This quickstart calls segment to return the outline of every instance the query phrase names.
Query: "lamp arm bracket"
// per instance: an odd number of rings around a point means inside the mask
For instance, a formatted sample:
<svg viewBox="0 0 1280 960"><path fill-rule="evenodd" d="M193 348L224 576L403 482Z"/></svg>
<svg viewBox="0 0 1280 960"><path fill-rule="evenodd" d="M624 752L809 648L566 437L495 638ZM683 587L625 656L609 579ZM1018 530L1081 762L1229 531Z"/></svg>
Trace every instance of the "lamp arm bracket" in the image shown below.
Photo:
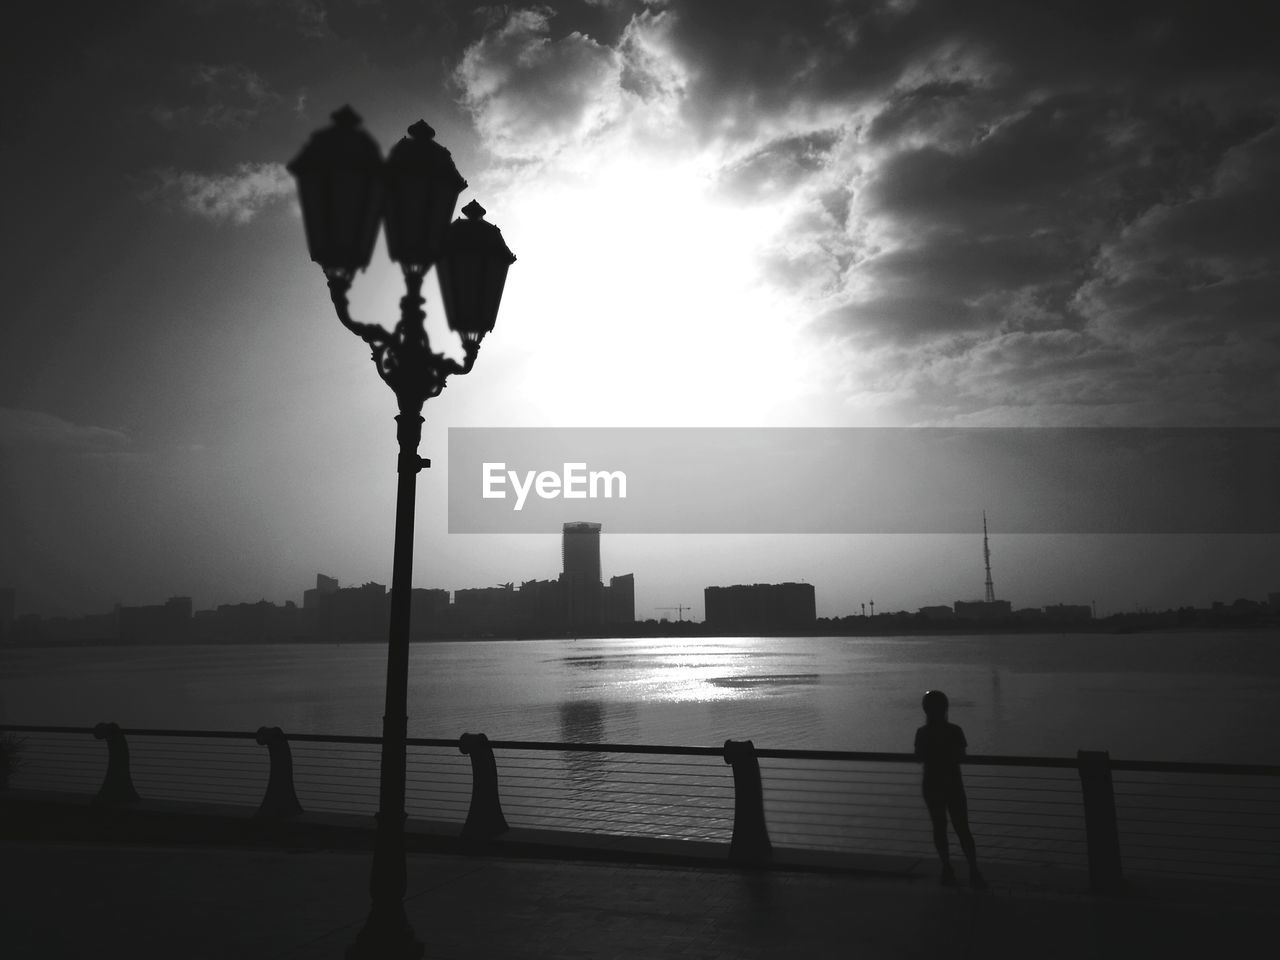
<svg viewBox="0 0 1280 960"><path fill-rule="evenodd" d="M478 341L463 340L464 355L464 362L460 364L452 358L442 357L441 360L448 374L464 375L469 373L473 368L477 358L480 345Z"/></svg>
<svg viewBox="0 0 1280 960"><path fill-rule="evenodd" d="M372 348L376 355L386 349L392 338L392 334L377 324L368 324L357 322L351 317L347 294L350 288L352 279L351 275L344 271L327 271L326 274L332 302L339 320L345 327L358 336Z"/></svg>
<svg viewBox="0 0 1280 960"><path fill-rule="evenodd" d="M405 269L408 292L401 302L401 320L391 332L378 325L357 322L350 315L348 296L354 270L331 268L325 270L333 306L340 322L369 345L375 367L380 377L396 394L402 410L417 413L425 401L440 394L449 376L467 374L474 368L480 345L478 339L463 338L464 357L462 362L432 351L424 326L423 299L420 293L423 271Z"/></svg>

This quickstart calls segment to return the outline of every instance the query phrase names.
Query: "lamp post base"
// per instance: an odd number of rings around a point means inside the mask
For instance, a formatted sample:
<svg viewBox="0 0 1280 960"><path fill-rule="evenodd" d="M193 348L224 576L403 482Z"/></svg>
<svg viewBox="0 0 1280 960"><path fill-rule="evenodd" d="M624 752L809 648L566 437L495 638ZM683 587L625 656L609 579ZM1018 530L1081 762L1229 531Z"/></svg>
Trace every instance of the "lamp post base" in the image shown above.
<svg viewBox="0 0 1280 960"><path fill-rule="evenodd" d="M387 907L374 907L355 941L345 951L345 960L420 960L424 954L424 945L417 940L405 914L402 903L398 902Z"/></svg>

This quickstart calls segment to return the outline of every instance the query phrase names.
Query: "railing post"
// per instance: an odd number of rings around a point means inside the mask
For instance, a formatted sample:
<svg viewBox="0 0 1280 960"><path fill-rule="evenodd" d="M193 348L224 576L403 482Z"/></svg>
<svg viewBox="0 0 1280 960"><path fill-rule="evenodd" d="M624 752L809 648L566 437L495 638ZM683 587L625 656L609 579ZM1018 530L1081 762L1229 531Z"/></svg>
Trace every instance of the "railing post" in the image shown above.
<svg viewBox="0 0 1280 960"><path fill-rule="evenodd" d="M132 782L130 770L128 745L124 733L117 723L98 723L93 730L94 739L107 740L108 752L108 765L106 775L93 803L100 806L111 806L140 800Z"/></svg>
<svg viewBox="0 0 1280 960"><path fill-rule="evenodd" d="M287 738L280 727L262 727L258 729L256 739L257 744L268 746L270 767L267 789L255 816L259 818L284 819L302 814L303 810L297 798L294 784L291 751Z"/></svg>
<svg viewBox="0 0 1280 960"><path fill-rule="evenodd" d="M459 749L462 754L470 756L472 771L472 792L468 815L462 830L462 837L470 839L487 839L506 832L509 828L500 804L496 763L492 748L485 734L464 733L459 739Z"/></svg>
<svg viewBox="0 0 1280 960"><path fill-rule="evenodd" d="M731 860L741 863L760 863L769 861L773 855L764 813L762 784L759 763L752 740L740 741L726 740L723 749L725 763L732 766L735 792L735 807L734 826L729 855Z"/></svg>
<svg viewBox="0 0 1280 960"><path fill-rule="evenodd" d="M1123 883L1116 813L1109 755L1108 751L1078 751L1077 757L1083 797L1090 883L1091 891L1097 893L1113 892Z"/></svg>

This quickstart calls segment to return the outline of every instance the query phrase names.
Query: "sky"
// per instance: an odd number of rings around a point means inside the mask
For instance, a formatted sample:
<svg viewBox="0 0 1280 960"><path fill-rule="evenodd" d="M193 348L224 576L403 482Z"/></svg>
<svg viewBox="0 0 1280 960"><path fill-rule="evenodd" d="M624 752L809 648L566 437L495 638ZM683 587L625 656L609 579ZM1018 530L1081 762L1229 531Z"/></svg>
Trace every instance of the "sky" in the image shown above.
<svg viewBox="0 0 1280 960"><path fill-rule="evenodd" d="M19 612L73 615L189 594L198 609L261 598L298 601L320 571L349 584L390 581L395 476L394 402L356 339L335 320L320 270L308 260L289 162L335 109L350 103L385 152L420 117L432 125L481 202L516 254L501 312L473 370L427 404L415 555L415 584L454 589L557 575L557 536L448 533L447 432L450 427L1276 427L1280 395L1280 68L1280 43L1262 4L752 0L606 0L503 6L382 0L147 0L128 4L34 3L8 15L1 71L13 97L0 150L6 194L0 363L0 584L17 588ZM999 502L973 502L973 534L603 534L604 576L634 571L640 619L683 603L700 618L703 586L753 581L811 581L821 616L916 607L982 596L981 511L990 516L995 591L1018 606L1097 602L1100 613L1255 597L1280 589L1280 541L1275 534L1001 534ZM381 244L351 293L356 319L393 325L403 283ZM438 349L461 355L428 280L428 329ZM751 488L744 476L704 478Z"/></svg>

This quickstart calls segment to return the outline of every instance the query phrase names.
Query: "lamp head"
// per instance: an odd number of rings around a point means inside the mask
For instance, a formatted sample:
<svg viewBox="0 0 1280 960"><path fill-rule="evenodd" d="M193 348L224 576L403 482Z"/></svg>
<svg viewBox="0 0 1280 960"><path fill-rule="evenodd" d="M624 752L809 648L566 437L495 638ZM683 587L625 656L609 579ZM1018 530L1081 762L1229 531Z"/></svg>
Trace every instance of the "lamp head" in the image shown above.
<svg viewBox="0 0 1280 960"><path fill-rule="evenodd" d="M517 259L507 246L499 228L483 220L486 210L473 199L462 210L464 217L456 220L449 226L443 256L439 264L438 278L449 327L467 340L478 344L494 327L509 267Z"/></svg>
<svg viewBox="0 0 1280 960"><path fill-rule="evenodd" d="M408 128L408 135L400 140L389 153L386 165L386 201L385 214L388 252L392 260L406 268L424 272L439 260L458 197L467 184L455 167L449 151L434 140L435 132L425 121L420 120Z"/></svg>
<svg viewBox="0 0 1280 960"><path fill-rule="evenodd" d="M361 119L348 105L332 114L333 125L315 133L287 169L297 180L300 203L310 256L328 273L351 274L368 266L381 222L383 195L383 163L377 143L361 126Z"/></svg>

